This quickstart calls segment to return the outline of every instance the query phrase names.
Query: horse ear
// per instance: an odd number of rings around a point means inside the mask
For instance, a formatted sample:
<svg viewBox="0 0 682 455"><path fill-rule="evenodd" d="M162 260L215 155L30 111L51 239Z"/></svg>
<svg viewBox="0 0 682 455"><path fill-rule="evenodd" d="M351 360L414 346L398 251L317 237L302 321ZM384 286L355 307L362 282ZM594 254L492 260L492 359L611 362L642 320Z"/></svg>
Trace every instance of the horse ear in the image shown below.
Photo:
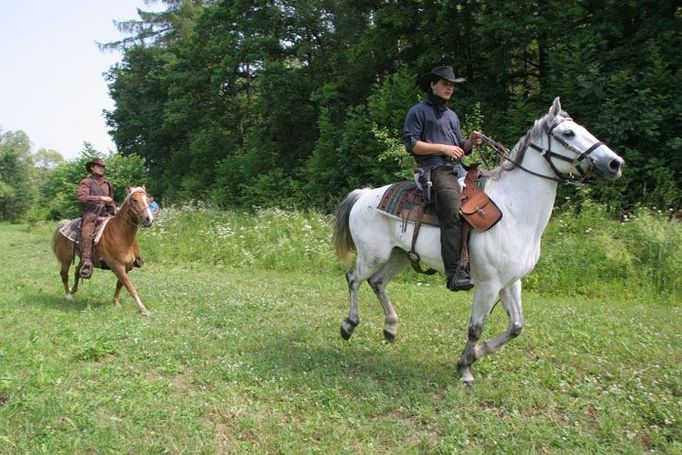
<svg viewBox="0 0 682 455"><path fill-rule="evenodd" d="M556 97L554 100L552 105L549 111L549 115L553 117L554 117L558 116L561 112L562 111L560 101L560 97Z"/></svg>

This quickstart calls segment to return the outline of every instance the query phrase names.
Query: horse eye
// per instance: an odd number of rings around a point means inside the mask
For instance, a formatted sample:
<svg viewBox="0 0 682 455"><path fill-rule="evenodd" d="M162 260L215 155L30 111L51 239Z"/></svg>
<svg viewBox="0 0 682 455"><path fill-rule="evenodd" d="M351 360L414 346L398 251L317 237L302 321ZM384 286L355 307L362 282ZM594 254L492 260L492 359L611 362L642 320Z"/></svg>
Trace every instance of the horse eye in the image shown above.
<svg viewBox="0 0 682 455"><path fill-rule="evenodd" d="M563 133L562 133L564 137L570 138L575 136L575 134L573 130L568 129L568 130L563 131Z"/></svg>

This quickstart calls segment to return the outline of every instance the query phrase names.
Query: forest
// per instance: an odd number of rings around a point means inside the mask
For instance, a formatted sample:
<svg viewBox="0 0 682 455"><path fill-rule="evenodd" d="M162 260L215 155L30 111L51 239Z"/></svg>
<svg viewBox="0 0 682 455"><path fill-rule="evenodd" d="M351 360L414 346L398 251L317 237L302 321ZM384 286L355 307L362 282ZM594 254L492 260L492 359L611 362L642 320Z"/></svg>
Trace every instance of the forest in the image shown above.
<svg viewBox="0 0 682 455"><path fill-rule="evenodd" d="M678 212L681 203L682 141L682 7L673 0L523 0L512 2L497 0L433 1L343 0L165 0L161 12L138 11L138 20L117 23L123 39L99 45L103 49L121 49L124 57L105 74L114 108L103 113L118 151L106 157L108 174L116 187L143 183L167 205L199 200L220 208L274 207L330 211L351 188L379 185L410 177L415 164L403 146L402 127L406 110L424 96L416 82L435 65L451 64L467 82L459 85L449 105L458 113L465 133L477 129L511 148L559 96L563 107L579 122L627 160L623 179L591 185L589 189L562 185L557 201L584 197L607 205L615 213L626 213L640 205ZM73 192L88 158L103 155L86 143L79 159L66 163L55 150L30 151L30 139L21 131L0 132L0 220L73 216L77 209ZM467 159L495 166L493 149L481 146Z"/></svg>

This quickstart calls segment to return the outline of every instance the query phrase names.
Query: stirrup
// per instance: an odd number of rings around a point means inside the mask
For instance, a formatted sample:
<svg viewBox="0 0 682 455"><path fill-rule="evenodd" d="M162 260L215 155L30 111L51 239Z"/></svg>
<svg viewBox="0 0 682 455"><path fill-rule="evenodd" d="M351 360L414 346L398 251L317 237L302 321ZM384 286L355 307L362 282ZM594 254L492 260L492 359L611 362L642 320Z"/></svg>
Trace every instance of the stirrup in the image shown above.
<svg viewBox="0 0 682 455"><path fill-rule="evenodd" d="M472 289L474 285L473 281L470 276L466 270L462 268L458 268L454 275L447 276L446 281L446 285L448 289L454 292L462 290L467 290Z"/></svg>
<svg viewBox="0 0 682 455"><path fill-rule="evenodd" d="M84 279L88 279L92 277L93 267L92 262L88 261L83 263L79 272L80 277Z"/></svg>

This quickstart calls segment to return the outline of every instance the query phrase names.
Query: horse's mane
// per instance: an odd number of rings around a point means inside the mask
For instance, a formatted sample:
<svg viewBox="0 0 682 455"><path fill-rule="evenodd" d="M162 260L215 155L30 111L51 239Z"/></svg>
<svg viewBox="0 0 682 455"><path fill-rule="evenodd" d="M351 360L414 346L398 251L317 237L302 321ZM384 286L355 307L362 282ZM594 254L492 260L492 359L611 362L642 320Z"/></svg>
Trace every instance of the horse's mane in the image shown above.
<svg viewBox="0 0 682 455"><path fill-rule="evenodd" d="M502 158L501 164L485 174L496 181L504 171L512 170L517 166L513 163L520 163L522 160L530 142L535 139L539 138L544 132L544 126L555 118L569 117L568 113L562 110L557 117L555 117L548 113L536 120L532 128L528 130L524 136L519 140L509 154L508 158Z"/></svg>
<svg viewBox="0 0 682 455"><path fill-rule="evenodd" d="M145 191L144 187L130 187L127 191L126 197L124 199L120 206L122 206L127 203L131 195L139 191Z"/></svg>

